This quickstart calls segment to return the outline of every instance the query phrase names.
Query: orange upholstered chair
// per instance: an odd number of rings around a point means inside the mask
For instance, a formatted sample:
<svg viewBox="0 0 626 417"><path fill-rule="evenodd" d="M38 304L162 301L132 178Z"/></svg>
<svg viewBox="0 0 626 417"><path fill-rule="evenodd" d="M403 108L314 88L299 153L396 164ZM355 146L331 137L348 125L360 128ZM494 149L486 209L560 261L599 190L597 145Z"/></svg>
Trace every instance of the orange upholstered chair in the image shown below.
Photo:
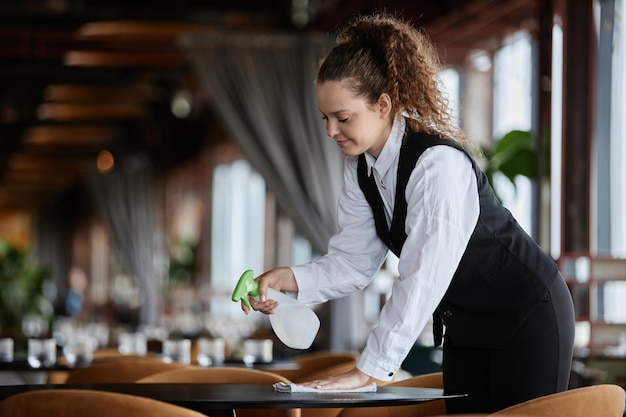
<svg viewBox="0 0 626 417"><path fill-rule="evenodd" d="M294 382L305 382L313 380L312 376L319 376L324 370L335 366L334 370L341 369L349 370L355 366L359 357L359 353L353 352L319 351L296 356L293 360L296 365L295 369L276 370L275 372L285 377Z"/></svg>
<svg viewBox="0 0 626 417"><path fill-rule="evenodd" d="M300 376L299 380L296 382L305 382L312 381L343 373L353 369L356 364L356 359L353 361L347 361L329 366L323 366L316 370ZM302 417L336 417L342 410L342 408L304 408L302 411ZM369 382L376 382L379 384L382 382L371 379Z"/></svg>
<svg viewBox="0 0 626 417"><path fill-rule="evenodd" d="M117 347L107 347L98 349L93 352L93 359L94 363L97 363L114 360L122 360L145 359L159 359L162 357L158 354L153 352L149 352L144 355L136 354L122 354Z"/></svg>
<svg viewBox="0 0 626 417"><path fill-rule="evenodd" d="M77 383L118 383L133 382L137 380L153 374L178 369L190 368L193 366L177 363L166 363L160 360L144 359L138 359L134 360L110 361L90 365L72 370L65 382L68 384Z"/></svg>
<svg viewBox="0 0 626 417"><path fill-rule="evenodd" d="M86 390L59 390L54 389L32 391L14 395L0 402L0 416L15 417L33 417L37 416L56 417L109 417L113 416L136 417L154 416L165 417L207 417L202 414L182 407L152 399L110 392Z"/></svg>
<svg viewBox="0 0 626 417"><path fill-rule="evenodd" d="M115 361L141 361L150 360L162 362L161 356L154 353L148 353L147 355L129 354L126 355L119 352L118 348L102 348L93 352L93 364ZM47 373L47 384L59 384L66 383L69 376L72 371L52 371ZM59 363L63 363L62 359Z"/></svg>
<svg viewBox="0 0 626 417"><path fill-rule="evenodd" d="M326 350L308 353L298 356L293 359L296 365L295 369L276 370L275 372L297 383L306 382L345 372L353 368L356 364L360 353L348 351L338 351ZM315 408L309 409L304 408L301 412L303 417L334 417L343 409L339 408L323 408L319 409Z"/></svg>
<svg viewBox="0 0 626 417"><path fill-rule="evenodd" d="M530 400L507 408L489 415L495 417L524 417L528 416L537 417L589 417L593 416L604 417L623 417L625 409L626 394L622 386L611 384L602 384L576 388Z"/></svg>
<svg viewBox="0 0 626 417"><path fill-rule="evenodd" d="M291 383L291 381L280 375L267 371L249 368L227 367L210 367L206 368L194 368L174 370L151 375L136 381L138 383L253 383L272 384L276 382L280 382ZM301 417L301 409L266 409L262 410L252 409L237 409L235 414L239 417Z"/></svg>
<svg viewBox="0 0 626 417"><path fill-rule="evenodd" d="M454 415L461 417L483 417L565 417L623 417L626 404L626 393L621 386L613 384L601 384L576 388L561 392L540 397L512 406L491 414L470 414ZM433 417L445 417L444 413Z"/></svg>

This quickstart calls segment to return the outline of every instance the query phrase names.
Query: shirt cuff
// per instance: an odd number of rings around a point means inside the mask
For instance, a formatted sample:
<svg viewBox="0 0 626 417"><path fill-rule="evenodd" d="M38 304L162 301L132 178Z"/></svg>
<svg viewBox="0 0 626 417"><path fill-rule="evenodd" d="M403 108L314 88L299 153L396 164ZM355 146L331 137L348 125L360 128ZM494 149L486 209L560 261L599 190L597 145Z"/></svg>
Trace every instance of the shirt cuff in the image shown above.
<svg viewBox="0 0 626 417"><path fill-rule="evenodd" d="M310 269L305 265L300 265L296 266L290 266L295 279L298 286L298 292L296 296L297 300L305 304L310 304L314 303L311 296L313 294L318 290L316 284L315 279L313 279L313 274L310 273Z"/></svg>
<svg viewBox="0 0 626 417"><path fill-rule="evenodd" d="M398 366L387 363L382 363L381 359L367 353L367 347L361 354L356 366L357 369L371 377L383 381L391 381L399 370Z"/></svg>

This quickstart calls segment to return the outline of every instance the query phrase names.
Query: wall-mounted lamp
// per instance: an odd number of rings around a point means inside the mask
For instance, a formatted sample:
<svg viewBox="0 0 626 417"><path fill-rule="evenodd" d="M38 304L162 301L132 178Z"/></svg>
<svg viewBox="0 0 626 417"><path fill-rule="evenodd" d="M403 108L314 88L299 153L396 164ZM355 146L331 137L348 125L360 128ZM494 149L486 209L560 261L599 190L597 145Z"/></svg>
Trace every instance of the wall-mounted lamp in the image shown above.
<svg viewBox="0 0 626 417"><path fill-rule="evenodd" d="M180 119L187 118L191 114L192 108L192 97L190 92L186 90L178 90L171 99L170 106L171 111L174 116Z"/></svg>
<svg viewBox="0 0 626 417"><path fill-rule="evenodd" d="M96 165L98 172L104 174L110 172L114 168L115 162L114 158L111 152L107 150L103 150L98 153L96 160Z"/></svg>

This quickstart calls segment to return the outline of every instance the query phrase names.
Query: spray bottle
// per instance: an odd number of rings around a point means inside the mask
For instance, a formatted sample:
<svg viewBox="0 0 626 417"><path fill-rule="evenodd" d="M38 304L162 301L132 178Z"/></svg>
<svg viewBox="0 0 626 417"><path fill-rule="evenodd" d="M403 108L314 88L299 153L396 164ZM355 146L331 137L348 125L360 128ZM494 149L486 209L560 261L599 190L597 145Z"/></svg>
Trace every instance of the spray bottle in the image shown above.
<svg viewBox="0 0 626 417"><path fill-rule="evenodd" d="M286 346L296 349L306 349L311 346L318 331L320 326L320 321L316 314L308 307L302 303L286 294L268 287L267 292L267 298L277 301L280 304L274 309L274 313L268 315L273 330L277 336ZM243 302L251 311L252 309L248 299L248 294L259 300L259 284L254 279L254 274L252 270L246 270L239 279L232 295L232 301L237 302Z"/></svg>

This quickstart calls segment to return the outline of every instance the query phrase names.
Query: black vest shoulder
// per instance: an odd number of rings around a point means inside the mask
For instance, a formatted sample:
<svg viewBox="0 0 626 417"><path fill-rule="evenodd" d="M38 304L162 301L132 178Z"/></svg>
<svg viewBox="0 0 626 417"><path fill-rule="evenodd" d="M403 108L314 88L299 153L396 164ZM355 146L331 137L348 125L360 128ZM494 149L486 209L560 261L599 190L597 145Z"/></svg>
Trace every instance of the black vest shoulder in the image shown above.
<svg viewBox="0 0 626 417"><path fill-rule="evenodd" d="M407 207L405 192L408 180L419 158L425 150L432 146L451 146L465 153L470 158L477 181L480 209L479 219L450 285L435 314L435 328L440 320L447 328L446 335L457 344L478 347L503 345L530 311L544 297L558 272L556 264L518 224L508 210L498 202L486 177L472 158L455 142L426 134L409 131L401 147L397 178L396 196L391 226L387 226L382 200L372 176L368 175L365 157L360 155L357 168L359 184L372 209L378 237L399 257L406 239L405 226ZM446 262L446 254L442 253L438 262ZM412 256L407 253L402 253L403 257Z"/></svg>
<svg viewBox="0 0 626 417"><path fill-rule="evenodd" d="M358 166L358 179L360 187L363 191L368 202L373 209L376 228L379 237L398 258L406 238L405 227L405 222L407 211L407 202L405 198L405 190L410 176L419 158L425 150L432 146L439 145L446 145L462 150L455 142L423 133L410 132L404 139L401 148L398 167L396 193L391 228L387 226L383 203L377 188L374 177L367 173L367 164L363 154L359 155Z"/></svg>

